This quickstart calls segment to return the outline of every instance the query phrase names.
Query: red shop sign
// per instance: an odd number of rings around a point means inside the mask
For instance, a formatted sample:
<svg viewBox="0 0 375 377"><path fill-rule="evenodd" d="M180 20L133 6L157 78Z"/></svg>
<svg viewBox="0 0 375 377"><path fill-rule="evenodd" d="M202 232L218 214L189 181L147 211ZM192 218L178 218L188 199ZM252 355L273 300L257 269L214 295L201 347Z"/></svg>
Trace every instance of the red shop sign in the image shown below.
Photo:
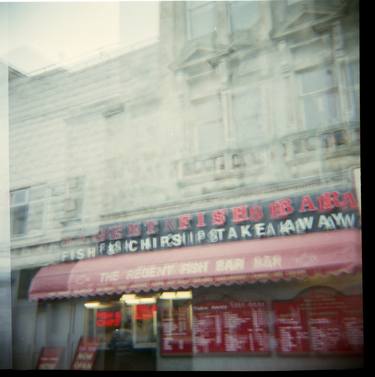
<svg viewBox="0 0 375 377"><path fill-rule="evenodd" d="M96 316L96 326L99 327L119 327L121 324L121 312L119 311L97 311Z"/></svg>
<svg viewBox="0 0 375 377"><path fill-rule="evenodd" d="M135 317L136 320L149 320L153 318L153 313L156 312L156 305L154 304L152 305L142 304L136 306Z"/></svg>

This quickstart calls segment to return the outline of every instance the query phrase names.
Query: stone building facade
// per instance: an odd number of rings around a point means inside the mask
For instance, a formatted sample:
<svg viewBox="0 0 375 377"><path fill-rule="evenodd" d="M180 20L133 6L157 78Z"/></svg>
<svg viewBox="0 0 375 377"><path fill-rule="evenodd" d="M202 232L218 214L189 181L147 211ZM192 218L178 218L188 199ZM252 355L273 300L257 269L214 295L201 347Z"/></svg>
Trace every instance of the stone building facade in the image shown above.
<svg viewBox="0 0 375 377"><path fill-rule="evenodd" d="M27 290L32 277L41 266L94 257L97 251L97 236L101 226L122 221L135 221L252 201L266 200L275 196L299 195L307 190L329 190L339 186L354 187L353 171L360 166L359 99L358 2L342 0L217 2L160 2L160 33L158 42L96 63L50 70L31 76L12 73L9 84L11 217L14 323L35 323L31 326L14 326L14 368L34 368L40 347L49 336L51 343L59 343L50 332L48 314L54 310L53 306L40 306L27 300ZM76 324L69 322L69 332L60 337L73 348L65 355L67 366L77 340ZM45 322L34 319L41 310Z"/></svg>

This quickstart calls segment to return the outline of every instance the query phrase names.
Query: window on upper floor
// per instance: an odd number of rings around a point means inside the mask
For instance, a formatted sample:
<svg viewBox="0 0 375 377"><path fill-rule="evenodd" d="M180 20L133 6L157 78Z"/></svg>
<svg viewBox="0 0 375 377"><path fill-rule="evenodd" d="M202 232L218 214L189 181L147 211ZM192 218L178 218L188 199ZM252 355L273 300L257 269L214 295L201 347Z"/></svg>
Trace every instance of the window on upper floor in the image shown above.
<svg viewBox="0 0 375 377"><path fill-rule="evenodd" d="M84 194L84 188L85 178L82 176L78 176L76 177L72 177L67 179L65 187L64 217L64 221L69 221L73 220L75 221L81 219L83 206Z"/></svg>
<svg viewBox="0 0 375 377"><path fill-rule="evenodd" d="M302 1L306 1L304 0L287 0L287 5L292 5L297 3L301 3Z"/></svg>
<svg viewBox="0 0 375 377"><path fill-rule="evenodd" d="M186 2L187 19L188 35L188 39L193 39L209 34L215 30L215 2L199 1Z"/></svg>
<svg viewBox="0 0 375 377"><path fill-rule="evenodd" d="M297 72L300 98L302 105L304 125L306 129L323 128L339 123L338 93L332 66L327 67L321 67Z"/></svg>
<svg viewBox="0 0 375 377"><path fill-rule="evenodd" d="M223 149L225 141L224 130L221 113L221 104L219 96L211 96L193 104L194 118L196 129L197 150L199 154L213 153Z"/></svg>
<svg viewBox="0 0 375 377"><path fill-rule="evenodd" d="M231 27L232 31L241 30L247 29L253 26L259 20L260 14L260 1L229 1L230 13Z"/></svg>
<svg viewBox="0 0 375 377"><path fill-rule="evenodd" d="M45 189L41 186L34 187L17 190L11 192L10 197L11 209L10 207L11 227L11 236L13 237L29 235L37 233L43 229L44 215L44 201Z"/></svg>
<svg viewBox="0 0 375 377"><path fill-rule="evenodd" d="M11 212L10 216L11 220L11 236L18 236L25 235L27 229L28 207L28 197L29 189L23 189L11 192L11 199L10 197L11 204Z"/></svg>
<svg viewBox="0 0 375 377"><path fill-rule="evenodd" d="M344 67L345 88L346 96L346 102L345 107L347 111L349 121L359 121L360 117L360 108L359 97L360 99L359 90L359 60L348 62Z"/></svg>
<svg viewBox="0 0 375 377"><path fill-rule="evenodd" d="M264 136L261 117L261 89L253 87L234 94L232 98L233 115L234 121L237 144L240 148L244 148L250 145L253 145L262 141Z"/></svg>

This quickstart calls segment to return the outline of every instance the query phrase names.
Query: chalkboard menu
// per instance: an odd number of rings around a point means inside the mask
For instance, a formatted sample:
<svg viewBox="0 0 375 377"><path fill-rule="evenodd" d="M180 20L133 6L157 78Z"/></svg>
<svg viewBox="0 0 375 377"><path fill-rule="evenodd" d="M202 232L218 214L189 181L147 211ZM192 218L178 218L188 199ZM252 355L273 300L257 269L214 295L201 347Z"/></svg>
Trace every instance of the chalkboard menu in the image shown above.
<svg viewBox="0 0 375 377"><path fill-rule="evenodd" d="M177 356L192 355L192 338L191 315L191 304L185 301L175 301L173 302L167 302L161 309L160 315L161 321L161 345L160 350L162 356Z"/></svg>
<svg viewBox="0 0 375 377"><path fill-rule="evenodd" d="M307 295L292 301L281 301L272 303L275 316L275 335L278 343L277 351L282 354L302 353L311 352L321 354L360 354L363 350L363 327L362 304L362 296L345 296L322 290L317 292L312 291Z"/></svg>
<svg viewBox="0 0 375 377"><path fill-rule="evenodd" d="M193 306L193 354L224 353L265 353L269 352L269 336L265 304L264 302L243 302L232 301L228 302L211 302Z"/></svg>

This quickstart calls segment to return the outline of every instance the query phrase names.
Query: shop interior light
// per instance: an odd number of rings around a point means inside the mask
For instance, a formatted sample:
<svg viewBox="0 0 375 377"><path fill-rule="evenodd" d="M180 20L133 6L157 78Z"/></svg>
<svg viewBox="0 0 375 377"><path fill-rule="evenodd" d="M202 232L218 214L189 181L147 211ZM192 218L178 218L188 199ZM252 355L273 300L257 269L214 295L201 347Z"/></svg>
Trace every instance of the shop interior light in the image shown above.
<svg viewBox="0 0 375 377"><path fill-rule="evenodd" d="M134 294L124 294L120 299L120 301L128 305L148 304L155 304L156 302L156 298L154 297L138 297Z"/></svg>
<svg viewBox="0 0 375 377"><path fill-rule="evenodd" d="M89 309L93 309L97 308L102 307L102 304L100 302L94 301L96 302L88 302L84 304L85 308Z"/></svg>
<svg viewBox="0 0 375 377"><path fill-rule="evenodd" d="M139 304L139 300L135 298L136 299L128 299L123 301L125 304L130 305L135 305Z"/></svg>
<svg viewBox="0 0 375 377"><path fill-rule="evenodd" d="M137 297L136 296L135 294L125 294L121 296L120 301L121 302L127 302L129 300L133 300Z"/></svg>
<svg viewBox="0 0 375 377"><path fill-rule="evenodd" d="M152 297L148 298L140 298L138 299L140 304L154 304L156 303L156 299L155 297Z"/></svg>
<svg viewBox="0 0 375 377"><path fill-rule="evenodd" d="M192 297L192 292L190 291L178 291L180 292L176 292L176 299L191 299Z"/></svg>
<svg viewBox="0 0 375 377"><path fill-rule="evenodd" d="M176 292L165 292L161 293L161 294L159 298L162 300L171 300L175 299L176 295Z"/></svg>
<svg viewBox="0 0 375 377"><path fill-rule="evenodd" d="M165 300L173 300L186 299L190 299L192 298L192 294L191 291L179 291L177 292L164 292L160 295L160 299Z"/></svg>

